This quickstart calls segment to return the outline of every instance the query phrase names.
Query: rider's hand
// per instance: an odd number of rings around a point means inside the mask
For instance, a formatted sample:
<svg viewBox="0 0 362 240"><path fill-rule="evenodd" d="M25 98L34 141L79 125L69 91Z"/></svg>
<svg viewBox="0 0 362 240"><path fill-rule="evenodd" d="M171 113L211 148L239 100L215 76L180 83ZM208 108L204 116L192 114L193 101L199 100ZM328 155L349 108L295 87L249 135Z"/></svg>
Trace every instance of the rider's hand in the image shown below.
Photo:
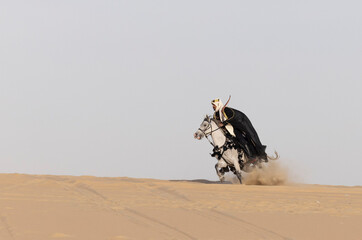
<svg viewBox="0 0 362 240"><path fill-rule="evenodd" d="M219 127L223 127L224 126L222 122L221 121L218 125Z"/></svg>

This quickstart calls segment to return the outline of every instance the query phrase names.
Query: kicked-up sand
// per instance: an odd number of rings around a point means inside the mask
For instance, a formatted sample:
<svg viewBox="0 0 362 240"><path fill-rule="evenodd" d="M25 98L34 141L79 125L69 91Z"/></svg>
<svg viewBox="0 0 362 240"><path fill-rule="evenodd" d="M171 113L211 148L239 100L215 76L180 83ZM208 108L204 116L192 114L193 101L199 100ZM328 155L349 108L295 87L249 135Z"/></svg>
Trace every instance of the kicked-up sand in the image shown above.
<svg viewBox="0 0 362 240"><path fill-rule="evenodd" d="M168 181L148 179L83 177L39 175L0 174L0 240L43 240L62 239L67 240L80 239L85 240L160 239L224 239L228 240L239 239L307 239L362 239L362 187L354 187L311 185L280 185L276 186L256 185L224 184L204 180L184 181Z"/></svg>

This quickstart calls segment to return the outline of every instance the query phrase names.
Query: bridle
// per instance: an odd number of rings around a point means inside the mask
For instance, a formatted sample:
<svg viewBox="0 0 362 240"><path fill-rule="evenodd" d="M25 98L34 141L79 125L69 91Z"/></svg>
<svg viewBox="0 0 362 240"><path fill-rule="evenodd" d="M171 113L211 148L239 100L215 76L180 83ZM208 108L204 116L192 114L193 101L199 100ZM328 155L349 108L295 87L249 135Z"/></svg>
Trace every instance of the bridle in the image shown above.
<svg viewBox="0 0 362 240"><path fill-rule="evenodd" d="M222 159L229 165L228 161L223 157L224 152L228 149L233 147L227 144L231 142L229 142L228 143L227 138L222 146L214 145L213 142L207 137L209 136L214 132L222 128L218 126L217 128L213 130L212 127L211 121L213 121L216 123L214 119L212 118L205 118L204 121L207 121L209 125L207 127L204 131L200 127L199 129L204 135L205 137L208 141L213 147L213 153L209 155L213 156L211 157L215 157L219 160ZM211 130L210 132L206 134L206 131L211 128Z"/></svg>
<svg viewBox="0 0 362 240"><path fill-rule="evenodd" d="M211 118L210 117L208 121L206 118L203 120L208 122L208 125L206 129L204 130L203 130L200 128L197 129L199 130L203 133L205 137L214 148L216 146L209 140L208 136L209 136L214 132L220 129L222 127L217 127L217 128L213 130L212 127L211 121L212 121L216 122ZM211 128L211 131L208 133L205 132L209 129Z"/></svg>

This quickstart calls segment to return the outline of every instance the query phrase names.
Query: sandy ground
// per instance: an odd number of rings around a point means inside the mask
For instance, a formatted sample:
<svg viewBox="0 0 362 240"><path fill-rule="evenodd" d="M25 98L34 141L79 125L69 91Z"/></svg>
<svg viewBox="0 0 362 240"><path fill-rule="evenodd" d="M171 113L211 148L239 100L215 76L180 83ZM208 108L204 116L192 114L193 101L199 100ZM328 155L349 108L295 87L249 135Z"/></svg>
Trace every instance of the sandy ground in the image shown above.
<svg viewBox="0 0 362 240"><path fill-rule="evenodd" d="M362 239L362 187L325 186L317 185L293 185L271 186L228 184L221 184L204 180L186 181L166 181L147 179L57 176L11 174L0 174L0 240L82 239L86 240L153 239L225 239L229 240L236 239Z"/></svg>

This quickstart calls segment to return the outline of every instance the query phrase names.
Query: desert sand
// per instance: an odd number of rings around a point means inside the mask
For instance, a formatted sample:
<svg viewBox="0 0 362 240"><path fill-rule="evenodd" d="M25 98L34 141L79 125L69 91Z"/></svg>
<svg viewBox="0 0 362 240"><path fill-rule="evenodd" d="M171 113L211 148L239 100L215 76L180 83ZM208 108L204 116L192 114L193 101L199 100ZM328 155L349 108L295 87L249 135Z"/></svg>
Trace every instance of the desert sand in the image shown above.
<svg viewBox="0 0 362 240"><path fill-rule="evenodd" d="M0 240L82 239L86 240L153 239L225 239L229 240L236 239L362 239L362 187L356 187L288 184L275 186L257 185L223 184L205 180L183 181L172 181L148 179L120 178L105 178L86 176L77 177L70 176L9 174L0 174Z"/></svg>

